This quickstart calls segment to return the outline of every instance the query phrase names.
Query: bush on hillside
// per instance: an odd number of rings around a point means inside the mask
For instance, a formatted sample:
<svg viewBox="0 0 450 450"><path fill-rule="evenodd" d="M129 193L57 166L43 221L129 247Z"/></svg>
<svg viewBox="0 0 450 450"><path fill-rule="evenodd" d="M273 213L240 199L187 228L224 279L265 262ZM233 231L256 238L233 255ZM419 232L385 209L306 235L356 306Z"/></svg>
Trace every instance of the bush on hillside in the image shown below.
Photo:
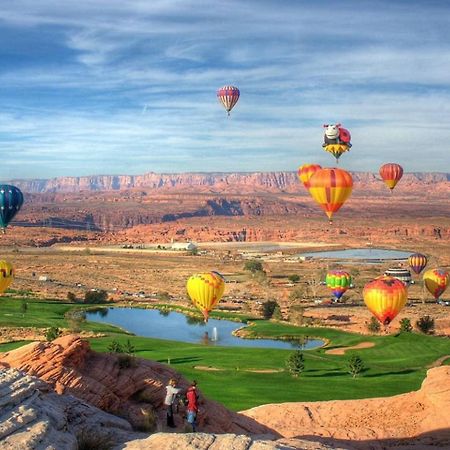
<svg viewBox="0 0 450 450"><path fill-rule="evenodd" d="M286 360L286 366L288 370L293 377L298 377L303 371L305 366L304 361L304 357L302 352L298 350L290 354L290 355Z"/></svg>
<svg viewBox="0 0 450 450"><path fill-rule="evenodd" d="M105 303L108 299L108 295L106 291L104 290L96 290L92 291L93 290L85 292L84 303L90 304Z"/></svg>
<svg viewBox="0 0 450 450"><path fill-rule="evenodd" d="M427 315L420 318L420 319L416 321L416 328L420 330L422 333L427 334L433 334L434 332L435 327L435 323L433 318Z"/></svg>

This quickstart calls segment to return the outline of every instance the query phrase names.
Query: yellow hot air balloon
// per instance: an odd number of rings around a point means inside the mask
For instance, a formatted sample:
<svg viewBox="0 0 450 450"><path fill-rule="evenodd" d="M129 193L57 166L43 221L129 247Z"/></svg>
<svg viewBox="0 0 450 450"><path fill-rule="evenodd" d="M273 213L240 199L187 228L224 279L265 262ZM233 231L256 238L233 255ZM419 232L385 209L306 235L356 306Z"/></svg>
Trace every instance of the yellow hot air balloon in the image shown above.
<svg viewBox="0 0 450 450"><path fill-rule="evenodd" d="M209 313L219 302L224 292L225 286L225 279L217 272L212 272L195 274L190 277L187 282L187 292L193 303L203 314L206 322L208 321Z"/></svg>
<svg viewBox="0 0 450 450"><path fill-rule="evenodd" d="M364 301L370 311L382 324L387 325L394 319L407 302L407 289L404 283L396 278L389 276L381 276L366 284L363 290L363 295Z"/></svg>
<svg viewBox="0 0 450 450"><path fill-rule="evenodd" d="M10 286L13 281L14 277L14 269L12 265L8 262L4 260L0 260L0 293L3 293Z"/></svg>
<svg viewBox="0 0 450 450"><path fill-rule="evenodd" d="M449 282L450 276L448 272L442 269L431 269L424 272L423 278L425 285L428 291L433 295L435 299L439 301L439 297L443 294L447 287Z"/></svg>
<svg viewBox="0 0 450 450"><path fill-rule="evenodd" d="M309 180L309 191L314 200L324 209L331 223L333 213L338 211L350 195L351 195L353 184L352 176L345 170L337 168L325 168L316 171Z"/></svg>

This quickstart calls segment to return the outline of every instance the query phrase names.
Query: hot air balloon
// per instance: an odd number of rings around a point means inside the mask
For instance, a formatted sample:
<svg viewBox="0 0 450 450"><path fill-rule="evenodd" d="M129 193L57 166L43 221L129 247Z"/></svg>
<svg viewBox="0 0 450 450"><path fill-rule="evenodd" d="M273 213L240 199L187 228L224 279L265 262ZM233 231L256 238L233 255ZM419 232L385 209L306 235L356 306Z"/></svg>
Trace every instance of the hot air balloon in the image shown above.
<svg viewBox="0 0 450 450"><path fill-rule="evenodd" d="M219 302L224 292L225 286L225 279L217 272L212 272L195 274L190 277L187 282L187 292L193 303L203 314L206 322L208 321L209 313Z"/></svg>
<svg viewBox="0 0 450 450"><path fill-rule="evenodd" d="M23 203L23 195L21 191L16 187L11 185L7 185L3 184L5 185L0 185L0 226L3 232L4 233L7 226L20 209Z"/></svg>
<svg viewBox="0 0 450 450"><path fill-rule="evenodd" d="M406 269L402 268L390 268L384 272L384 275L393 277L398 279L403 282L405 286L409 286L411 283L412 279L410 271Z"/></svg>
<svg viewBox="0 0 450 450"><path fill-rule="evenodd" d="M325 128L323 148L330 153L335 157L337 162L339 158L342 154L350 149L352 145L350 142L351 138L350 132L339 124L326 124L322 126Z"/></svg>
<svg viewBox="0 0 450 450"><path fill-rule="evenodd" d="M366 284L363 290L363 296L365 304L371 312L382 324L387 325L394 319L407 302L407 289L403 282L402 282L396 278L384 275Z"/></svg>
<svg viewBox="0 0 450 450"><path fill-rule="evenodd" d="M328 288L330 288L337 301L338 301L347 290L349 288L352 281L350 273L340 270L332 270L327 273L326 278L326 283Z"/></svg>
<svg viewBox="0 0 450 450"><path fill-rule="evenodd" d="M0 293L3 293L10 286L13 281L14 277L14 270L12 265L8 262L4 260L0 260Z"/></svg>
<svg viewBox="0 0 450 450"><path fill-rule="evenodd" d="M424 272L423 278L425 285L428 291L433 295L435 299L439 301L439 297L443 294L446 289L448 285L450 276L448 272L443 269L431 269Z"/></svg>
<svg viewBox="0 0 450 450"><path fill-rule="evenodd" d="M219 100L223 105L227 112L230 116L230 112L239 100L240 92L238 88L233 86L224 86L217 91L217 96Z"/></svg>
<svg viewBox="0 0 450 450"><path fill-rule="evenodd" d="M380 167L379 173L381 177L385 183L392 191L398 182L401 178L403 174L403 168L399 164L393 163L387 163Z"/></svg>
<svg viewBox="0 0 450 450"><path fill-rule="evenodd" d="M324 209L331 223L332 223L332 215L339 210L350 195L352 191L353 181L350 173L342 169L336 168L325 168L317 171L309 180L309 191L314 200Z"/></svg>
<svg viewBox="0 0 450 450"><path fill-rule="evenodd" d="M420 253L416 253L409 256L408 261L409 265L413 271L417 274L421 274L419 273L424 269L427 264L428 261L426 256Z"/></svg>
<svg viewBox="0 0 450 450"><path fill-rule="evenodd" d="M302 182L306 189L309 189L309 180L314 173L323 168L320 165L316 164L305 164L301 166L300 166L297 173L298 175L299 180Z"/></svg>

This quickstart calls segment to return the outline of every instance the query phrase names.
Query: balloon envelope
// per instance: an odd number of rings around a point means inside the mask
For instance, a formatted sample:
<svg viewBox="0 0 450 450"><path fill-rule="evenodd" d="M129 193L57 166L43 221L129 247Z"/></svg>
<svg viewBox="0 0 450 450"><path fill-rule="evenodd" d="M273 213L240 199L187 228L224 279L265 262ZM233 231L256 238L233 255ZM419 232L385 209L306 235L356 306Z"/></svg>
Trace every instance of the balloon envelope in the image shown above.
<svg viewBox="0 0 450 450"><path fill-rule="evenodd" d="M325 168L317 171L312 175L309 181L309 191L314 200L322 207L330 220L331 221L333 213L337 212L351 194L352 190L353 182L351 175L345 170L337 168Z"/></svg>
<svg viewBox="0 0 450 450"><path fill-rule="evenodd" d="M224 86L217 91L217 96L219 100L227 111L229 116L231 111L238 101L240 96L240 92L238 88L234 86Z"/></svg>
<svg viewBox="0 0 450 450"><path fill-rule="evenodd" d="M380 167L379 173L385 183L389 187L392 191L396 185L401 178L403 174L403 168L399 164L393 163L387 163Z"/></svg>
<svg viewBox="0 0 450 450"><path fill-rule="evenodd" d="M333 295L338 299L340 299L350 286L352 280L351 275L347 272L340 270L332 270L327 273L326 278L326 283L328 288L332 290Z"/></svg>
<svg viewBox="0 0 450 450"><path fill-rule="evenodd" d="M206 322L209 316L209 312L218 304L224 292L225 286L225 279L217 272L209 272L207 273L201 273L193 275L187 280L187 292L193 303L203 314Z"/></svg>
<svg viewBox="0 0 450 450"><path fill-rule="evenodd" d="M409 256L408 261L409 265L413 271L417 274L421 274L419 273L424 269L427 264L428 261L426 256L420 253L416 253Z"/></svg>
<svg viewBox="0 0 450 450"><path fill-rule="evenodd" d="M305 164L301 166L300 166L297 173L298 175L299 180L302 182L306 189L309 189L309 181L312 176L313 175L319 170L323 168L320 165L316 164Z"/></svg>
<svg viewBox="0 0 450 450"><path fill-rule="evenodd" d="M394 319L407 302L407 289L403 282L402 282L396 278L388 276L381 276L366 284L363 290L363 295L364 301L370 311L382 324L387 325Z"/></svg>
<svg viewBox="0 0 450 450"><path fill-rule="evenodd" d="M398 279L403 282L406 286L409 286L412 280L411 274L409 270L402 268L390 268L383 273L387 276L390 276Z"/></svg>
<svg viewBox="0 0 450 450"><path fill-rule="evenodd" d="M14 270L12 265L8 262L4 260L0 260L0 293L3 293L10 286L13 281L14 277Z"/></svg>
<svg viewBox="0 0 450 450"><path fill-rule="evenodd" d="M435 299L439 299L446 289L448 285L450 276L448 272L443 269L429 269L424 273L423 278L426 287L429 292L433 295Z"/></svg>
<svg viewBox="0 0 450 450"><path fill-rule="evenodd" d="M17 187L10 185L2 184L4 185L0 185L0 227L4 230L20 209L23 203L23 195L21 191Z"/></svg>

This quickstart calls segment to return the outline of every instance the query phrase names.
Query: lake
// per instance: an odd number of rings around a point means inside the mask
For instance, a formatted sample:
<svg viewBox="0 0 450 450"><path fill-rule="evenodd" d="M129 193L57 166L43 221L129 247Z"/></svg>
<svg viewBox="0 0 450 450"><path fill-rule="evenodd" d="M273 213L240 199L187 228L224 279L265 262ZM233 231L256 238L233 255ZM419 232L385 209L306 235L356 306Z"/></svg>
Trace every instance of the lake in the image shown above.
<svg viewBox="0 0 450 450"><path fill-rule="evenodd" d="M354 259L370 261L384 261L388 260L395 261L402 261L407 260L410 255L415 252L409 252L396 250L373 248L358 248L354 249L336 250L304 253L297 254L296 256L310 257L314 258L335 259L343 260L350 259Z"/></svg>
<svg viewBox="0 0 450 450"><path fill-rule="evenodd" d="M178 341L189 343L220 346L230 346L263 348L296 349L300 348L298 343L268 339L244 339L231 335L232 331L242 327L243 323L222 320L210 319L207 324L196 319L177 312L163 312L158 310L134 308L102 308L102 311L86 312L87 319L91 321L105 323L118 326L134 334L139 336ZM307 349L317 348L325 344L323 340L311 339L305 342L302 348ZM217 340L214 339L217 332Z"/></svg>

